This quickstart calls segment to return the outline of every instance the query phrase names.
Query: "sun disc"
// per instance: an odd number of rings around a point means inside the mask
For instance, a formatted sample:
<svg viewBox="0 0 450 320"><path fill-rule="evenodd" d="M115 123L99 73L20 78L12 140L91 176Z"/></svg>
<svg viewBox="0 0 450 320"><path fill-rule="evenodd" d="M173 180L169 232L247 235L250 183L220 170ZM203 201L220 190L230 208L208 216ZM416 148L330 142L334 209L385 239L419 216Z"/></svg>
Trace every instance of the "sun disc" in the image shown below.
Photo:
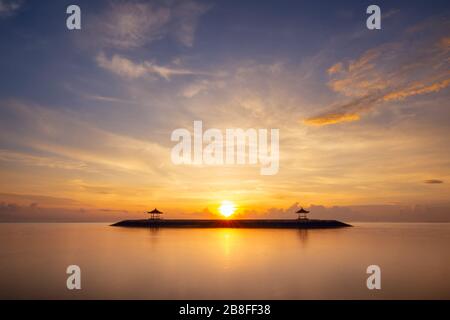
<svg viewBox="0 0 450 320"><path fill-rule="evenodd" d="M221 205L219 208L219 213L225 217L230 217L235 212L236 208L236 207L233 202L226 200L224 201L222 201Z"/></svg>

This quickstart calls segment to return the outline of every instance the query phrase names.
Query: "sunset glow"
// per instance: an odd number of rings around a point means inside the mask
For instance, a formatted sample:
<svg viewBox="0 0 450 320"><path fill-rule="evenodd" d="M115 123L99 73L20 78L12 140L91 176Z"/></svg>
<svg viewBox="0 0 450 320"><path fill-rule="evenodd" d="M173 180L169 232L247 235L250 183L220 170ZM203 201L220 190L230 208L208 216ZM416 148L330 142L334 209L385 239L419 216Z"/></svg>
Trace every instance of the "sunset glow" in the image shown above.
<svg viewBox="0 0 450 320"><path fill-rule="evenodd" d="M228 218L232 216L236 210L236 207L234 203L230 201L226 200L224 200L219 208L219 210L220 214L226 218Z"/></svg>
<svg viewBox="0 0 450 320"><path fill-rule="evenodd" d="M7 0L22 4L8 14L0 12L2 27L0 78L0 221L111 221L142 218L143 213L156 207L164 211L165 218L182 219L186 218L207 219L236 216L236 202L240 217L247 219L270 218L291 219L299 208L312 209L316 217L379 220L379 214L387 215L388 220L419 219L447 221L450 208L449 137L450 99L450 42L447 7L434 5L427 11L386 3L381 10L387 15L381 30L368 30L365 23L367 6L329 1L326 18L316 5L299 1L277 6L279 14L273 16L272 5L249 4L236 6L232 1L146 1L125 1L115 5L84 5L87 19L81 30L70 30L60 21L61 31L47 25L38 31L27 15L34 10L51 11L52 5L39 2ZM14 32L20 29L35 40L26 51L22 45L28 41Z"/></svg>
<svg viewBox="0 0 450 320"><path fill-rule="evenodd" d="M324 1L134 0L64 1L0 0L0 301L136 300L146 301L146 316L158 314L172 318L299 318L308 310L317 313L327 310L331 319L342 313L357 314L353 301L381 302L387 300L415 302L400 310L415 313L416 301L450 300L450 93L450 0L420 1ZM99 314L119 310L130 317L139 309L100 304ZM426 303L423 314L437 310ZM329 307L321 308L314 299L323 300Z"/></svg>

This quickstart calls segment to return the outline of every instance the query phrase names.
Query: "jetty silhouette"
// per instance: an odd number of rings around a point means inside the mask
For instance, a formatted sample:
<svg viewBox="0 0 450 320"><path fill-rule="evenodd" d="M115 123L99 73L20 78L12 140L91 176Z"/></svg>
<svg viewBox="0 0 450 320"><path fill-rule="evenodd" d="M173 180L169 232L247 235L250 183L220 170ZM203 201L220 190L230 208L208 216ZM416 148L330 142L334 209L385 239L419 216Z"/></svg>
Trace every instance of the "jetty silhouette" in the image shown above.
<svg viewBox="0 0 450 320"><path fill-rule="evenodd" d="M281 228L304 229L334 228L351 227L349 224L335 220L329 220L309 219L306 214L310 213L302 208L295 213L299 214L297 219L161 219L162 212L155 208L154 210L146 212L151 215L149 219L125 220L112 224L112 226L125 227L180 228Z"/></svg>

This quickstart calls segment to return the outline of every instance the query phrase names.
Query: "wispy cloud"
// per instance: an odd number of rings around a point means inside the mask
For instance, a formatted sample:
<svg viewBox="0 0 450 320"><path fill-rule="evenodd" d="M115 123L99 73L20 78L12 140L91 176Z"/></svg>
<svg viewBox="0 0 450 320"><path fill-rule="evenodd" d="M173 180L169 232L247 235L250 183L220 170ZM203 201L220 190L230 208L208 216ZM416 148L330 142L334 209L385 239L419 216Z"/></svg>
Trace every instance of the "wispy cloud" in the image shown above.
<svg viewBox="0 0 450 320"><path fill-rule="evenodd" d="M411 96L420 95L438 92L446 88L450 85L450 78L432 83L414 83L408 86L397 91L393 91L385 95L383 98L384 101L401 100Z"/></svg>
<svg viewBox="0 0 450 320"><path fill-rule="evenodd" d="M18 163L29 166L35 166L53 168L69 170L85 170L87 166L84 162L80 161L76 161L68 159L63 159L52 157L38 156L26 153L0 149L0 161L10 162L13 163L18 164Z"/></svg>
<svg viewBox="0 0 450 320"><path fill-rule="evenodd" d="M96 60L99 66L116 74L128 78L137 78L141 77L147 73L147 69L144 64L135 63L130 60L119 55L113 55L109 60L104 53L97 54Z"/></svg>
<svg viewBox="0 0 450 320"><path fill-rule="evenodd" d="M155 41L169 36L177 40L178 43L187 46L192 46L194 42L197 23L200 16L207 11L208 7L202 4L191 1L173 1L164 3L160 2L126 1L128 2L114 2L95 19L93 31L94 33L90 40L101 46L120 49L133 49L145 46Z"/></svg>
<svg viewBox="0 0 450 320"><path fill-rule="evenodd" d="M207 73L185 69L158 65L152 62L145 61L140 63L133 62L133 61L117 54L115 54L109 59L103 52L97 55L96 59L99 66L111 72L126 78L133 79L142 77L146 75L156 75L165 79L168 80L173 76L190 75L201 74L206 75Z"/></svg>
<svg viewBox="0 0 450 320"><path fill-rule="evenodd" d="M186 85L181 89L181 96L188 98L192 98L199 95L203 93L207 93L213 90L224 90L226 86L227 81L223 80L227 75L222 72L212 74L211 72L209 75L214 76L219 79L205 79L197 80Z"/></svg>
<svg viewBox="0 0 450 320"><path fill-rule="evenodd" d="M330 67L327 71L329 75L331 75L341 72L343 70L343 66L342 62L339 62Z"/></svg>
<svg viewBox="0 0 450 320"><path fill-rule="evenodd" d="M8 109L12 116L26 126L27 132L18 132L6 126L5 121L1 121L2 126L0 130L3 139L8 139L10 143L21 146L30 152L9 151L5 147L0 153L0 160L11 162L20 162L27 165L43 166L71 170L87 170L92 171L99 167L126 172L138 172L151 173L158 170L157 166L165 161L164 155L167 149L159 144L103 130L81 119L71 112L53 110L49 108L18 101L10 101L2 103L3 110ZM158 164L148 163L147 157L158 158ZM142 157L136 155L141 153Z"/></svg>
<svg viewBox="0 0 450 320"><path fill-rule="evenodd" d="M172 14L173 18L171 30L175 38L182 44L189 47L193 47L195 36L195 31L197 27L197 22L200 16L206 12L210 7L202 4L191 1L182 1L172 9Z"/></svg>
<svg viewBox="0 0 450 320"><path fill-rule="evenodd" d="M19 10L22 7L23 3L22 1L12 0L0 0L0 17L5 16L9 16L13 14Z"/></svg>
<svg viewBox="0 0 450 320"><path fill-rule="evenodd" d="M119 103L123 104L124 103L129 104L136 103L132 101L115 97L98 95L92 94L82 94L82 95L85 99L102 102L111 103Z"/></svg>
<svg viewBox="0 0 450 320"><path fill-rule="evenodd" d="M113 3L108 10L105 11L98 21L100 21L98 25L98 32L105 45L120 48L134 48L142 46L163 36L165 32L164 28L170 19L170 12L169 8L161 7L157 7L151 4L141 3L124 2L122 3Z"/></svg>
<svg viewBox="0 0 450 320"><path fill-rule="evenodd" d="M197 82L191 83L184 87L182 91L181 95L187 98L191 98L207 90L209 86L208 87L208 83L206 80L202 80Z"/></svg>
<svg viewBox="0 0 450 320"><path fill-rule="evenodd" d="M356 59L333 64L327 71L330 77L329 86L332 90L340 95L343 101L328 107L323 111L306 119L305 123L311 125L326 125L359 120L362 114L371 110L384 103L400 101L415 96L421 96L439 92L450 86L449 59L450 42L437 31L434 23L431 30L424 30L428 33L426 37L418 37L414 34L405 40L384 44L368 50Z"/></svg>
<svg viewBox="0 0 450 320"><path fill-rule="evenodd" d="M424 183L429 184L441 184L445 182L442 180L435 179L431 179L429 180L425 180Z"/></svg>
<svg viewBox="0 0 450 320"><path fill-rule="evenodd" d="M366 95L366 96L352 100L348 103L332 106L327 110L315 116L308 118L304 122L309 125L325 125L334 124L342 122L347 122L356 121L360 119L360 113L364 111L369 110L375 102L376 103L380 98L379 96Z"/></svg>

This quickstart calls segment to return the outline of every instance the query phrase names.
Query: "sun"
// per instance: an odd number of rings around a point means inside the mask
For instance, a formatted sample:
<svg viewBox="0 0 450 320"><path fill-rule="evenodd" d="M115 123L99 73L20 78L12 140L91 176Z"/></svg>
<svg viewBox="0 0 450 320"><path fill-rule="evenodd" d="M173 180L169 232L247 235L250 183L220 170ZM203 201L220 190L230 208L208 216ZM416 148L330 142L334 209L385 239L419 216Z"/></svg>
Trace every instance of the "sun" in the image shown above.
<svg viewBox="0 0 450 320"><path fill-rule="evenodd" d="M218 209L221 215L227 218L231 216L236 211L236 207L234 203L230 201L226 200L222 201L221 205Z"/></svg>

